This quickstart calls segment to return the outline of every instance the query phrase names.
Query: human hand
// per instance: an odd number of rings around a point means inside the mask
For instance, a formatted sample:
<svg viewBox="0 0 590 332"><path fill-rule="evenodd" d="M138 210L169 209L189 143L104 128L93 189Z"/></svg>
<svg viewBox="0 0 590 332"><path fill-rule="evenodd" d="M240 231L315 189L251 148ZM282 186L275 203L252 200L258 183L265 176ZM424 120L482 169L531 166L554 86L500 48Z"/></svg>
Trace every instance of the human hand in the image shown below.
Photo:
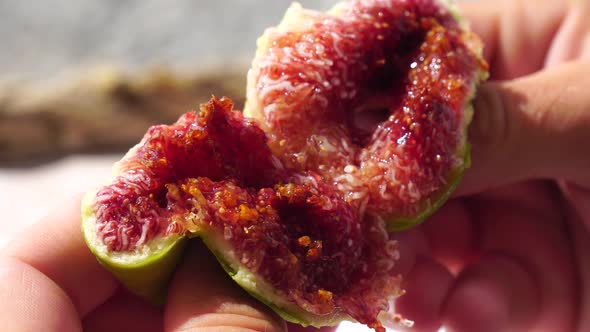
<svg viewBox="0 0 590 332"><path fill-rule="evenodd" d="M485 55L491 66L491 82L481 87L475 105L475 115L470 134L473 165L467 173L455 198L421 226L400 236L401 270L406 272L405 283L407 294L398 300L396 310L416 322L414 331L435 331L442 323L450 331L590 331L590 291L590 261L586 258L590 251L590 131L590 63L590 22L586 19L590 13L590 1L507 1L463 4L463 11L486 46Z"/></svg>

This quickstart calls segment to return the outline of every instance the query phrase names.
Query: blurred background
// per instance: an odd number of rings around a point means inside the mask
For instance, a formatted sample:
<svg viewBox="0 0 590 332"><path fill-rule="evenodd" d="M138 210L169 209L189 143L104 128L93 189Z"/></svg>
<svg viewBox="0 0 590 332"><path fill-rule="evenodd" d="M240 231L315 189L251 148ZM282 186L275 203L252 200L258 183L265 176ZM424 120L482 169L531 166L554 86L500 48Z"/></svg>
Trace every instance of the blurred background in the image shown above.
<svg viewBox="0 0 590 332"><path fill-rule="evenodd" d="M182 113L195 108L214 94L231 96L240 110L244 100L246 72L255 50L255 42L266 26L277 25L291 1L228 0L224 1L186 0L61 0L27 1L0 0L0 209L3 213L0 223L0 245L4 246L17 231L32 223L73 196L108 180L111 166L129 147L137 142L151 124L172 122ZM334 0L299 0L306 7L324 10L335 4ZM364 331L362 327L345 323L339 331Z"/></svg>

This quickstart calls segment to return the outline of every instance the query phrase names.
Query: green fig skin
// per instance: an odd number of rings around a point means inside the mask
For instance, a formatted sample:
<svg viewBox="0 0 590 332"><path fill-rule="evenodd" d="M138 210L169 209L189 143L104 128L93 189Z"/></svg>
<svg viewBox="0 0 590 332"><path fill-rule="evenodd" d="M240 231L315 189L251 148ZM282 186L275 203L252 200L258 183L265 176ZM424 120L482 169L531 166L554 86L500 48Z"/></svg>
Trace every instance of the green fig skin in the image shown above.
<svg viewBox="0 0 590 332"><path fill-rule="evenodd" d="M174 242L171 246L147 259L131 265L123 264L112 262L107 258L98 258L99 262L117 278L127 290L143 299L156 306L162 306L165 302L167 295L167 286L182 258L188 239L185 237Z"/></svg>
<svg viewBox="0 0 590 332"><path fill-rule="evenodd" d="M95 231L95 225L94 208L92 202L95 193L93 192L87 194L82 203L82 233L87 245L102 266L114 275L116 279L120 281L122 285L132 293L152 304L157 305L162 305L165 301L168 283L181 259L188 240L186 236L178 237L163 248L145 258L126 262L114 259L96 247L96 240L93 235Z"/></svg>
<svg viewBox="0 0 590 332"><path fill-rule="evenodd" d="M335 326L344 321L355 321L351 317L342 312L336 312L328 316L320 316L309 313L298 306L283 299L272 286L256 277L252 272L242 266L238 263L233 263L238 261L232 254L232 250L228 248L224 241L215 233L204 230L201 236L202 241L214 255L222 267L231 278L241 287L252 296L270 308L284 320L293 323L306 327L310 326L318 328L326 326Z"/></svg>

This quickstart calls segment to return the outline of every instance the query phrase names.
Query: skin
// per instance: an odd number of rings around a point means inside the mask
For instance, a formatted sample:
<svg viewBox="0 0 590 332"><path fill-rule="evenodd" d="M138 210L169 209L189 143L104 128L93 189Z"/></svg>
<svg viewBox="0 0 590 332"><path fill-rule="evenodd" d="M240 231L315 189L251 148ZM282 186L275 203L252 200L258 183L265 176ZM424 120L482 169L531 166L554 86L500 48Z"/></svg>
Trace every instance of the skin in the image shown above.
<svg viewBox="0 0 590 332"><path fill-rule="evenodd" d="M398 312L416 321L415 331L434 331L443 324L451 331L586 331L590 328L590 267L590 211L590 92L586 91L590 83L590 22L585 18L590 12L588 1L499 1L463 5L463 11L487 46L485 54L491 65L492 82L483 86L476 101L476 113L471 133L473 164L455 197L428 221L413 230L398 234L402 253L398 268L405 275L407 294L396 303ZM19 236L0 253L0 298L10 301L0 301L0 326L7 331L123 331L286 331L287 325L235 286L201 244L193 243L172 282L166 305L161 309L154 308L128 295L108 273L100 267L83 242L79 226L79 199L73 199ZM297 326L288 326L289 331L307 331Z"/></svg>

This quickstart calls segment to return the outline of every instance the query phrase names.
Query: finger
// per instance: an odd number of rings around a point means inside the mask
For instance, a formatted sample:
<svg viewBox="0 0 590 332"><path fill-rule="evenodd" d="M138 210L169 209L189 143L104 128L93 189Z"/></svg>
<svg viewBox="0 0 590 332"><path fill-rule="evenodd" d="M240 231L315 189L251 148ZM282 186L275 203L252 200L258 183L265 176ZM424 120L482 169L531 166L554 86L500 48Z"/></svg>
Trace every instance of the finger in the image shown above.
<svg viewBox="0 0 590 332"><path fill-rule="evenodd" d="M120 332L131 331L154 332L161 332L163 329L163 310L152 306L122 289L120 289L117 293L106 302L87 315L83 321L83 330L86 332Z"/></svg>
<svg viewBox="0 0 590 332"><path fill-rule="evenodd" d="M449 201L439 210L420 226L425 234L432 257L455 275L462 270L464 266L474 259L477 254L475 244L477 240L475 236L476 231L470 215L462 199L454 199Z"/></svg>
<svg viewBox="0 0 590 332"><path fill-rule="evenodd" d="M412 331L437 331L441 323L440 311L444 300L454 279L453 273L457 274L474 255L474 231L470 216L462 200L456 199L450 201L420 226L407 232L402 233L403 237L397 234L400 245L400 258L401 272L404 277L403 288L407 293L396 301L396 311L406 318L416 321Z"/></svg>
<svg viewBox="0 0 590 332"><path fill-rule="evenodd" d="M271 332L276 331L286 331L285 323L279 320L277 316L247 294L234 283L221 268L218 263L202 243L196 242L190 247L183 264L177 271L171 285L165 310L165 331L212 331L242 331L246 332L259 331Z"/></svg>
<svg viewBox="0 0 590 332"><path fill-rule="evenodd" d="M461 311L472 299L479 297L491 297L487 302L496 303L494 308L482 307L494 312L484 312L480 319L475 319L474 324L486 324L496 320L506 326L496 330L503 331L526 323L529 312L519 309L536 305L535 325L522 330L533 331L569 331L573 330L577 304L576 299L579 292L571 249L571 239L560 209L558 191L547 183L537 181L501 188L472 198L474 215L478 216L479 236L479 243L483 258L473 269L477 272L472 278L466 271L465 285L461 287L461 280L456 287L455 303L453 292L449 297L449 316L452 322L460 323L460 315L465 316L465 310ZM509 318L503 317L502 308L509 308ZM526 284L535 285L535 289L527 289ZM473 312L468 317L477 317L477 313ZM492 299L492 294L498 294L498 298ZM489 256L502 258L490 260ZM478 309L472 306L473 311Z"/></svg>
<svg viewBox="0 0 590 332"><path fill-rule="evenodd" d="M554 36L565 16L568 9L567 3L563 1L544 0L538 1L516 0L501 0L499 1L487 1L465 2L460 5L461 11L470 23L474 32L480 36L484 43L484 54L491 66L491 79L498 80L505 80L527 75L542 69L545 62L545 58L551 46Z"/></svg>
<svg viewBox="0 0 590 332"><path fill-rule="evenodd" d="M586 19L590 13L590 2L586 0L570 0L570 9L559 29L553 41L545 62L545 66L548 67L568 61L577 60L586 60L590 58L590 22Z"/></svg>
<svg viewBox="0 0 590 332"><path fill-rule="evenodd" d="M443 319L446 329L451 332L462 332L479 331L483 332L508 331L527 331L531 330L532 321L537 313L538 290L535 286L534 280L526 269L518 262L510 258L499 255L489 255L463 271L450 293L443 308Z"/></svg>
<svg viewBox="0 0 590 332"><path fill-rule="evenodd" d="M453 277L449 271L443 266L429 258L422 256L417 260L411 271L404 276L403 288L407 292L397 300L395 304L395 310L404 317L414 321L414 325L411 329L411 331L419 332L438 331L441 324L440 309L452 283Z"/></svg>
<svg viewBox="0 0 590 332"><path fill-rule="evenodd" d="M3 331L81 331L81 326L77 311L65 292L52 280L38 270L13 257L0 257L0 299L0 326Z"/></svg>
<svg viewBox="0 0 590 332"><path fill-rule="evenodd" d="M80 225L80 197L63 203L63 207L55 211L39 222L29 227L15 237L3 251L4 255L13 257L29 265L50 279L68 295L81 317L98 306L113 294L117 286L116 280L104 269L99 264L86 246L82 236Z"/></svg>
<svg viewBox="0 0 590 332"><path fill-rule="evenodd" d="M430 251L429 249L427 240L422 229L419 227L391 234L392 239L397 240L400 254L399 259L395 262L394 271L395 274L399 274L403 276L410 272L415 267L418 257L428 255Z"/></svg>
<svg viewBox="0 0 590 332"><path fill-rule="evenodd" d="M590 141L590 94L585 90L590 83L590 63L569 63L524 78L502 83L489 83L481 87L475 102L475 114L470 130L470 142L472 146L472 167L466 173L458 192L464 194L476 192L525 179L544 178L562 178L582 184L590 183L590 157L590 145L584 143Z"/></svg>

